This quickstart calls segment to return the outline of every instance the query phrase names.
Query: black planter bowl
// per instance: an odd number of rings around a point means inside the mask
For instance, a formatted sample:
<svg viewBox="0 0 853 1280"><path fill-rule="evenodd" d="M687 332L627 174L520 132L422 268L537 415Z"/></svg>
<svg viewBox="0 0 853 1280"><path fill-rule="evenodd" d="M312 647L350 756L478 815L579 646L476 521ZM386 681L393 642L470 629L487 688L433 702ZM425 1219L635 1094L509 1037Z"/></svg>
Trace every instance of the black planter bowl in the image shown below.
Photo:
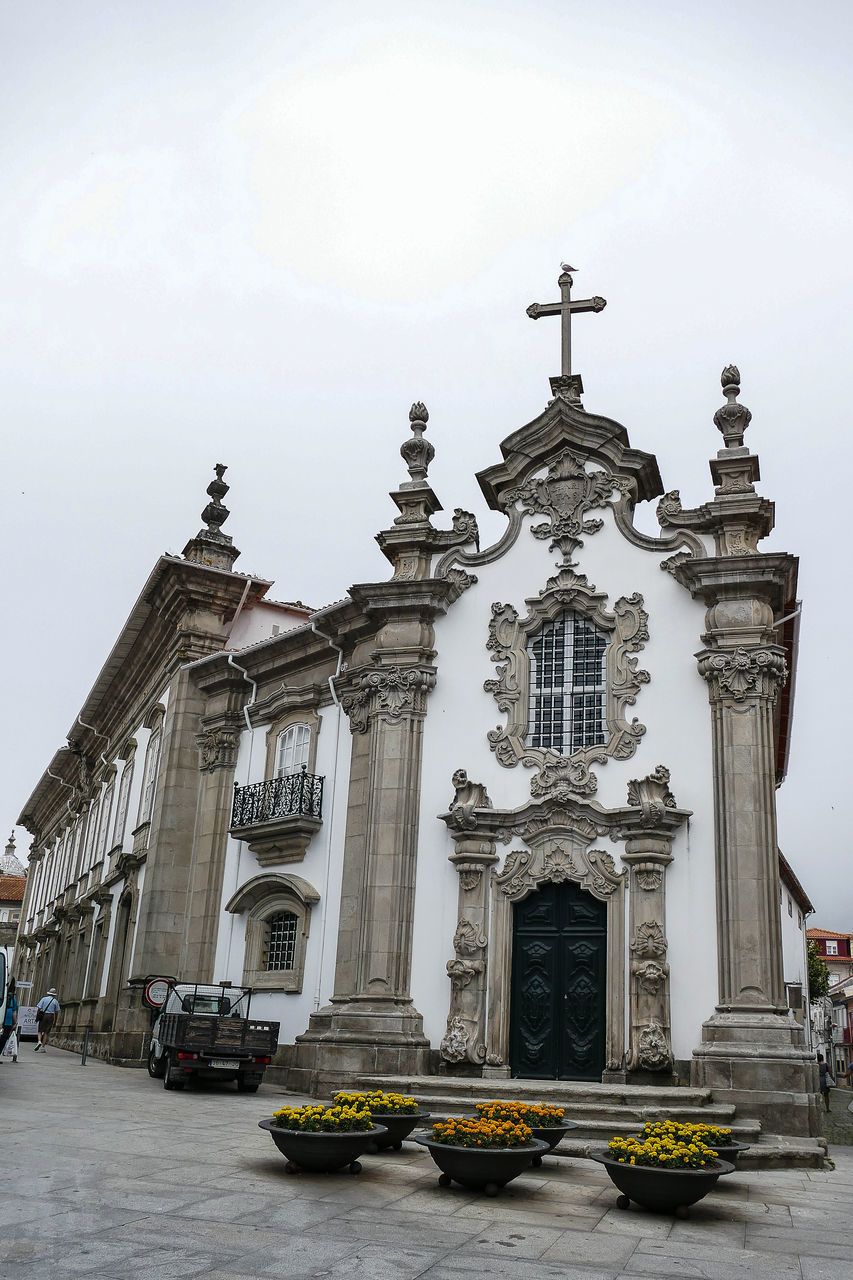
<svg viewBox="0 0 853 1280"><path fill-rule="evenodd" d="M736 1168L738 1164L739 1157L742 1152L748 1150L752 1144L733 1140L730 1144L718 1145L711 1143L706 1144L714 1151L719 1159L730 1163Z"/></svg>
<svg viewBox="0 0 853 1280"><path fill-rule="evenodd" d="M730 1162L733 1166L737 1167L739 1155L744 1151L748 1150L751 1144L738 1141L733 1141L729 1143L719 1145L715 1143L706 1141L705 1145L715 1152L718 1158L724 1161ZM636 1139L641 1142L645 1140L639 1135L635 1135Z"/></svg>
<svg viewBox="0 0 853 1280"><path fill-rule="evenodd" d="M301 1170L312 1172L332 1172L347 1166L350 1173L356 1174L362 1171L357 1157L365 1153L377 1139L385 1136L386 1130L384 1126L374 1124L371 1130L344 1132L311 1132L281 1128L271 1120L260 1120L259 1127L268 1131L277 1148L287 1159L286 1171L293 1174Z"/></svg>
<svg viewBox="0 0 853 1280"><path fill-rule="evenodd" d="M565 1121L558 1126L540 1127L531 1127L532 1138L543 1141L547 1144L547 1150L540 1155L534 1157L532 1165L537 1168L541 1166L543 1157L555 1148L569 1130L579 1127L579 1122Z"/></svg>
<svg viewBox="0 0 853 1280"><path fill-rule="evenodd" d="M613 1159L603 1152L590 1153L591 1159L604 1165L613 1183L622 1194L617 1199L617 1208L627 1209L632 1201L646 1208L661 1212L674 1212L680 1217L688 1217L689 1206L699 1201L711 1191L720 1176L734 1172L734 1165L718 1158L712 1167L696 1169L670 1169L626 1164Z"/></svg>
<svg viewBox="0 0 853 1280"><path fill-rule="evenodd" d="M430 1113L382 1113L372 1112L374 1122L388 1130L385 1134L375 1138L368 1149L370 1155L387 1149L400 1150L404 1140L408 1138L414 1129L430 1119Z"/></svg>
<svg viewBox="0 0 853 1280"><path fill-rule="evenodd" d="M430 1137L417 1136L413 1140L427 1149L440 1170L439 1185L445 1187L454 1181L469 1189L482 1191L488 1196L495 1196L499 1189L530 1167L537 1156L541 1158L548 1148L547 1142L533 1139L523 1146L507 1148L473 1148L443 1144Z"/></svg>

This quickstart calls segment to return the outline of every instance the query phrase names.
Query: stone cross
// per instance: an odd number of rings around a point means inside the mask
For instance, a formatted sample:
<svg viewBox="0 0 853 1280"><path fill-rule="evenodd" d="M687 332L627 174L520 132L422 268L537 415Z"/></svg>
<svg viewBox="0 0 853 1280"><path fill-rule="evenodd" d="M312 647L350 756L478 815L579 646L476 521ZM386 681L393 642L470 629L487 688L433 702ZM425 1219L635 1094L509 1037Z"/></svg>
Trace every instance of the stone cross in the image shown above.
<svg viewBox="0 0 853 1280"><path fill-rule="evenodd" d="M543 304L533 303L527 309L527 315L534 319L545 316L560 315L562 331L562 366L561 373L563 377L571 377L571 318L573 312L600 312L606 305L606 299L596 296L588 299L572 301L570 296L573 278L570 273L576 269L564 263L558 282L561 292L561 302Z"/></svg>

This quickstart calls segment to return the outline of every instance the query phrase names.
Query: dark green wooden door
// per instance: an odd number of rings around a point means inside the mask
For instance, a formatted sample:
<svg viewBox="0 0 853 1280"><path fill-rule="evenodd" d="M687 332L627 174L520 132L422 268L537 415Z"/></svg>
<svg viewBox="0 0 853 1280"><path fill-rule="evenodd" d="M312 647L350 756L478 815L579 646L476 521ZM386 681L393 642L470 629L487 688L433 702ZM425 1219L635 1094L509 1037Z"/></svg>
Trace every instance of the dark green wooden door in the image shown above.
<svg viewBox="0 0 853 1280"><path fill-rule="evenodd" d="M600 1080L604 1065L606 997L606 905L571 882L547 885L514 906L513 952L510 1033L511 1075L522 1078Z"/></svg>

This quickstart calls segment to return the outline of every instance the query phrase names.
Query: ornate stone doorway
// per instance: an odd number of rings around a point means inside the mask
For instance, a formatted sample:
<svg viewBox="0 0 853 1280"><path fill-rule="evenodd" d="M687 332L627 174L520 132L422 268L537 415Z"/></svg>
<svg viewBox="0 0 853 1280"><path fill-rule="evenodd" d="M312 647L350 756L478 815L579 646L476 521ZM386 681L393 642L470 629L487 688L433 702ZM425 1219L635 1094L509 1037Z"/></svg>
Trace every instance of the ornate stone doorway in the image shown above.
<svg viewBox="0 0 853 1280"><path fill-rule="evenodd" d="M510 1031L510 1066L513 1077L550 1079L601 1080L606 1060L607 905L572 882L545 884L527 898L514 904Z"/></svg>

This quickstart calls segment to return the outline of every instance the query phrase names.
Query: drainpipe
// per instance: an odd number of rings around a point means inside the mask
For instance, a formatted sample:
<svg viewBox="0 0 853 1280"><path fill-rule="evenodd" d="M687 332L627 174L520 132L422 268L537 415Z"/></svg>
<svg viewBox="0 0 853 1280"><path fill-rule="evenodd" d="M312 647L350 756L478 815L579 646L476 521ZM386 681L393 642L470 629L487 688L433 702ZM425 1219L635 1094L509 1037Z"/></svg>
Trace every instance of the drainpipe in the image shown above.
<svg viewBox="0 0 853 1280"><path fill-rule="evenodd" d="M79 723L83 727L92 731L96 736L101 738L109 745L109 740L108 736L101 733L92 725L88 724L82 720L81 716L78 714L76 718L76 723ZM103 752L100 752L100 760L104 763L105 767L109 768L109 762L107 761Z"/></svg>
<svg viewBox="0 0 853 1280"><path fill-rule="evenodd" d="M316 614L310 618L311 629L316 635L325 640L338 654L336 669L334 676L329 677L328 684L336 711L335 749L329 801L329 815L327 853L324 875L323 898L324 903L317 985L314 1000L314 1011L320 1008L329 911L328 893L329 889L336 793L342 710L335 686L335 681L342 671L343 651L328 634L322 632L316 624Z"/></svg>

